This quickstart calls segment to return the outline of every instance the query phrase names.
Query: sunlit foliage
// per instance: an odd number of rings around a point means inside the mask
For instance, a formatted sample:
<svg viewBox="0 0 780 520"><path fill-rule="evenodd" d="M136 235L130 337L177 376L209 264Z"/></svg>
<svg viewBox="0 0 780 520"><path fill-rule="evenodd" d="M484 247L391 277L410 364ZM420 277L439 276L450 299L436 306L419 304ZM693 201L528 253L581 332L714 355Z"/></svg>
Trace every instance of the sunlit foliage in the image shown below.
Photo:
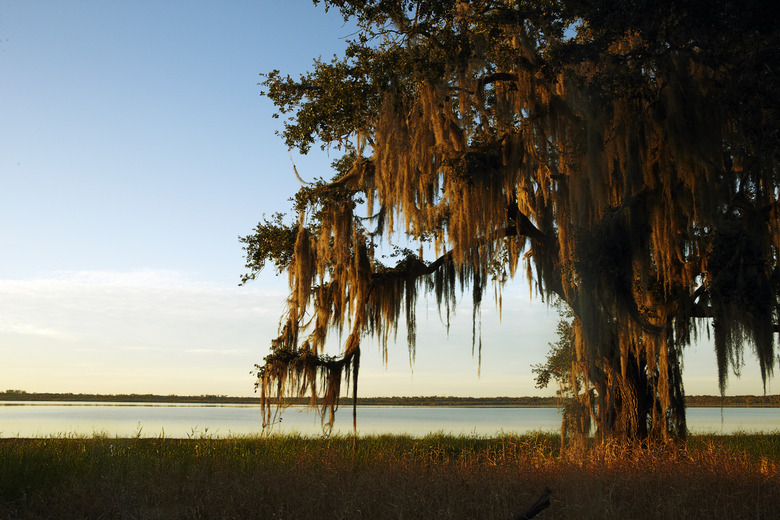
<svg viewBox="0 0 780 520"><path fill-rule="evenodd" d="M287 118L283 135L287 145L305 152L314 142L344 152L333 181L304 186L296 199L297 221L282 229L280 220L263 223L247 238L247 280L268 261L289 272L291 293L277 340L258 371L258 385L270 417L272 396L306 394L331 413L346 380L356 395L361 341L366 334L378 336L385 350L401 319L405 321L412 355L415 347L415 301L420 290L434 294L442 313L448 315L458 292L471 288L475 314L491 282L499 305L502 285L522 270L543 297L563 299L575 314L572 374L582 382L582 399L601 438L683 437L686 431L682 366L683 349L702 332L713 332L721 390L725 390L729 369L740 370L744 345L753 347L765 382L772 374L778 293L778 120L780 55L776 9L756 3L546 1L377 0L366 2L335 0L322 3L356 21L360 29L343 58L316 62L313 71L295 80L275 71L263 77L264 92ZM392 268L375 259L376 243L399 236L432 249L436 260L409 254ZM322 351L329 331L345 332L341 356L329 357Z"/></svg>

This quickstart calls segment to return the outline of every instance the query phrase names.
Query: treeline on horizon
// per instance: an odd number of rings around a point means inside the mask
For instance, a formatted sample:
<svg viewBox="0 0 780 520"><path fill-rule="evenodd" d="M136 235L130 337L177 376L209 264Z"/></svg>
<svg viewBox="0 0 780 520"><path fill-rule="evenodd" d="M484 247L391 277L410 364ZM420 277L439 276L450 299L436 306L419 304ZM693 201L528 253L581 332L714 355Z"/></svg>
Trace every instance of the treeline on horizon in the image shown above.
<svg viewBox="0 0 780 520"><path fill-rule="evenodd" d="M87 402L162 403L242 404L260 404L260 397L237 397L207 394L195 396L144 394L97 394L75 393L37 393L20 390L7 390L0 393L0 401L42 401ZM496 407L557 407L563 403L559 397L524 396L518 397L471 397L449 396L393 396L391 397L358 397L358 404L364 406L473 406ZM687 407L780 407L780 395L743 395L733 396L694 395L686 397ZM309 398L287 398L284 403L295 405L305 405L309 403ZM352 401L348 399L343 399L342 405Z"/></svg>

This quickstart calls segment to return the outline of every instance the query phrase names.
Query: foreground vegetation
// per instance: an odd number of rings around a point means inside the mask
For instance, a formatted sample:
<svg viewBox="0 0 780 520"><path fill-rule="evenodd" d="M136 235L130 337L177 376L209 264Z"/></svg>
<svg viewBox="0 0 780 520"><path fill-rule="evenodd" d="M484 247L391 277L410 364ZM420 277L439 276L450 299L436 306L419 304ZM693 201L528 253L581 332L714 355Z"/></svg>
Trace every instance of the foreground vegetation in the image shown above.
<svg viewBox="0 0 780 520"><path fill-rule="evenodd" d="M291 436L181 439L145 438L75 437L0 440L0 517L5 518L387 518L510 519L526 508L547 486L553 490L551 506L537 517L541 519L748 518L780 518L780 433L767 435L693 436L685 447L640 447L598 446L583 454L572 451L561 455L557 436L545 434L489 438L433 436L424 437L382 436L360 438L353 455L351 437L318 438Z"/></svg>

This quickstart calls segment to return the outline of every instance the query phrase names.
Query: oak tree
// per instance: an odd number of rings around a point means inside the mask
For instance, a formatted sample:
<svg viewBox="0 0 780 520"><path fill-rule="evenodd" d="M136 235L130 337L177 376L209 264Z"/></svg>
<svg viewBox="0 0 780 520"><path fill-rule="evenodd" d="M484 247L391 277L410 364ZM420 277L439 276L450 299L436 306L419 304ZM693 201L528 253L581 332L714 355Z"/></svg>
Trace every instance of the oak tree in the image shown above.
<svg viewBox="0 0 780 520"><path fill-rule="evenodd" d="M773 373L778 302L780 112L780 37L777 10L768 2L548 0L326 0L326 8L337 9L359 27L343 57L315 61L312 71L294 79L275 70L263 76L264 91L284 119L283 139L302 153L317 145L341 151L333 180L304 185L294 198L295 221L265 220L244 241L250 280L268 261L289 274L291 292L278 336L258 371L258 386L270 415L272 397L307 394L331 415L346 382L356 397L362 340L376 335L385 349L401 321L407 325L409 349L415 349L415 302L420 292L434 295L443 315L448 316L461 290L471 290L475 313L492 283L499 303L501 287L522 271L543 297L563 299L574 312L572 376L583 383L580 395L600 438L669 438L686 434L682 365L685 348L702 333L714 337L721 391L725 390L730 369L739 370L745 348L753 349L765 382ZM412 248L422 243L434 255L406 254L394 265L384 265L375 253L380 242L399 238ZM322 349L330 332L344 333L340 356L327 356Z"/></svg>

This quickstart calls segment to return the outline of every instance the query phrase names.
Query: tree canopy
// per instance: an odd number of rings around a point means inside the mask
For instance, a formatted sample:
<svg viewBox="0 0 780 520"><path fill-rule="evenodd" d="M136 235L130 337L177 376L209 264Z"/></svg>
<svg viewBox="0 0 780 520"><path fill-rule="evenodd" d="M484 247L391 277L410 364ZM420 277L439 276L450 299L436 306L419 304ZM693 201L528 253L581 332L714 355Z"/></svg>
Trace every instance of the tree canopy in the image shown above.
<svg viewBox="0 0 780 520"><path fill-rule="evenodd" d="M738 371L747 345L758 359L763 381L772 376L778 305L778 246L780 52L777 10L768 2L717 1L480 0L330 0L322 2L359 26L344 56L315 61L312 71L296 79L274 71L263 76L262 86L284 120L284 143L305 153L314 144L341 151L333 180L304 185L293 200L297 219L287 224L281 216L261 222L251 235L244 237L249 281L268 261L289 274L291 292L278 335L258 372L258 385L269 415L271 396L308 394L331 415L346 382L356 396L361 340L376 335L385 349L401 320L407 325L410 352L415 348L415 302L419 292L434 294L442 314L448 315L458 293L470 289L476 313L486 289L494 283L499 305L501 286L522 271L544 297L563 299L573 311L574 356L571 372L583 385L575 398L590 411L599 436L630 438L684 436L686 431L682 371L683 350L703 332L714 337L722 393L730 370ZM377 244L399 236L422 252L406 251L395 266L385 266L375 255ZM323 349L329 331L346 334L340 356L326 356ZM429 260L422 253L423 245L435 253Z"/></svg>

